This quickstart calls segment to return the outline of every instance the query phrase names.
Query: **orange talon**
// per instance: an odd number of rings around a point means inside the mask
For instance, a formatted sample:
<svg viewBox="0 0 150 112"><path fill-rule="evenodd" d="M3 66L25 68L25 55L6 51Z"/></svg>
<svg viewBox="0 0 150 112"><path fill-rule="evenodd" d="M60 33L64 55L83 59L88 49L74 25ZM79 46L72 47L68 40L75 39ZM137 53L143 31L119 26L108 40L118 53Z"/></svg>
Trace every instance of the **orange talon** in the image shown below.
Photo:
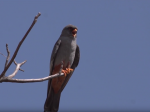
<svg viewBox="0 0 150 112"><path fill-rule="evenodd" d="M74 70L70 68L66 68L67 74L68 74Z"/></svg>
<svg viewBox="0 0 150 112"><path fill-rule="evenodd" d="M74 70L70 68L66 68L66 70L62 70L63 74L64 72L65 77L69 74L71 74L69 73L73 71Z"/></svg>
<svg viewBox="0 0 150 112"><path fill-rule="evenodd" d="M66 70L62 70L63 74L64 72L65 78L67 75Z"/></svg>

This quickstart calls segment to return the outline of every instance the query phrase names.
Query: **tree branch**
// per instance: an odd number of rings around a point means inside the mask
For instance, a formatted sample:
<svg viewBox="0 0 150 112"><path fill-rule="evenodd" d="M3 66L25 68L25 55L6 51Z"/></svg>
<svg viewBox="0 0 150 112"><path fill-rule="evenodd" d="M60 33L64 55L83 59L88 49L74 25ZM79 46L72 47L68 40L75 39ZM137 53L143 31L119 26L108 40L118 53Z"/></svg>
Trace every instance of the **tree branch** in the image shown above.
<svg viewBox="0 0 150 112"><path fill-rule="evenodd" d="M14 63L17 67L17 63L14 59ZM20 68L19 69L19 70L23 72L25 71Z"/></svg>
<svg viewBox="0 0 150 112"><path fill-rule="evenodd" d="M6 44L6 48L7 54L6 60L4 68L5 69L8 63L10 56L10 52L8 48L8 44ZM5 77L5 73L6 73L5 71L4 75Z"/></svg>
<svg viewBox="0 0 150 112"><path fill-rule="evenodd" d="M6 57L6 60L4 69L0 76L0 83L3 82L10 82L23 83L36 82L40 82L51 79L57 77L65 75L63 74L65 73L61 73L63 67L63 63L62 61L61 66L59 72L59 73L52 75L51 75L47 77L35 79L12 79L17 73L19 70L23 71L25 71L20 68L23 64L25 64L26 61L22 62L23 63L18 63L14 60L22 44L29 33L34 25L37 21L38 17L42 14L38 13L38 15L36 15L30 27L22 39L19 43L9 63L8 63L10 56L10 52L8 48L8 44L6 44L7 56L6 56L1 53L0 54ZM10 75L8 77L6 76L5 75L6 72L12 63L13 61L16 66L16 68L14 72Z"/></svg>
<svg viewBox="0 0 150 112"><path fill-rule="evenodd" d="M14 60L14 64L15 62L16 64L17 65L15 70L14 73L8 76L9 79L13 78L17 73L20 68L26 61L26 59L24 62L20 63L17 64Z"/></svg>
<svg viewBox="0 0 150 112"><path fill-rule="evenodd" d="M10 52L8 48L8 44L6 44L7 56L4 68L4 70L7 65L10 57Z"/></svg>
<svg viewBox="0 0 150 112"><path fill-rule="evenodd" d="M58 72L57 74L51 75L47 77L35 79L12 79L7 77L3 77L1 80L0 78L0 82L10 82L21 83L25 83L36 82L40 82L51 79L57 77L62 76L65 74L63 73L59 74Z"/></svg>
<svg viewBox="0 0 150 112"><path fill-rule="evenodd" d="M14 72L10 75L7 77L5 76L0 79L0 82L10 82L23 83L36 82L40 82L51 79L57 77L62 76L65 74L60 72L59 73L52 75L51 75L47 77L35 79L12 79L17 73L20 68L26 61L22 62L23 63L18 63L14 61L15 65L16 63L16 68ZM63 63L61 63L61 66L60 71L61 71L63 67Z"/></svg>
<svg viewBox="0 0 150 112"><path fill-rule="evenodd" d="M6 72L14 60L23 42L31 30L34 25L37 21L38 17L42 14L39 12L35 17L30 27L22 39L19 43L10 61L3 71L0 76L0 79L4 76Z"/></svg>

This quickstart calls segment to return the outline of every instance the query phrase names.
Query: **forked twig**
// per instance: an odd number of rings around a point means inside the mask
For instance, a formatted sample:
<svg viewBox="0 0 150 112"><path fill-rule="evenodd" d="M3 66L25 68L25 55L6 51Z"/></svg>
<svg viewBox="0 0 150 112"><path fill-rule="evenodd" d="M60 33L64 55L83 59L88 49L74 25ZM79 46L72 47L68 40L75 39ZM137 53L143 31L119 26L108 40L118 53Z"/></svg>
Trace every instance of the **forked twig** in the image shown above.
<svg viewBox="0 0 150 112"><path fill-rule="evenodd" d="M23 42L31 30L34 25L37 21L38 17L42 14L39 12L35 17L30 27L22 39L19 43L10 61L1 74L0 77L1 79L3 77L10 66L14 60Z"/></svg>
<svg viewBox="0 0 150 112"><path fill-rule="evenodd" d="M10 75L9 74L8 79L12 79L17 73L22 65L27 61L25 60L24 62L20 63L17 64L15 61L16 65L16 68L14 72Z"/></svg>

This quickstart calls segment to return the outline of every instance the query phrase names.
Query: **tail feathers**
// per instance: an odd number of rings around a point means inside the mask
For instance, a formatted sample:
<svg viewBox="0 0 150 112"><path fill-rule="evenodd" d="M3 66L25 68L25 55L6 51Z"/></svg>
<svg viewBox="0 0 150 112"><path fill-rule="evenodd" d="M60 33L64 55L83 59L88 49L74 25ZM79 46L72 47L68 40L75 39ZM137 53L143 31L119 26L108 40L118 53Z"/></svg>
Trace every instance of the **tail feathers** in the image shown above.
<svg viewBox="0 0 150 112"><path fill-rule="evenodd" d="M59 106L59 104L61 92L56 93L58 94L54 93L54 92L51 88L50 92L47 97L44 107L44 112L58 112Z"/></svg>

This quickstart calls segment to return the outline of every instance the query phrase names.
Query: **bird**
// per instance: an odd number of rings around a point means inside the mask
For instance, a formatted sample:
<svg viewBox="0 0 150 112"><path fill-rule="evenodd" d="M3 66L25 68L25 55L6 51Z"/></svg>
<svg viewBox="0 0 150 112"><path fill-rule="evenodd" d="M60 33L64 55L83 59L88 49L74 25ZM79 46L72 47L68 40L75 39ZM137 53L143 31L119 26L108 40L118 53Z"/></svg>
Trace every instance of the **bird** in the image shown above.
<svg viewBox="0 0 150 112"><path fill-rule="evenodd" d="M55 73L59 73L60 70L62 65L63 65L61 72L65 74L64 75L59 77L55 77L55 78L49 80L48 82L47 95L44 106L44 112L58 112L59 108L59 105L61 93L68 82L74 71L77 66L78 66L80 58L80 50L78 45L77 44L77 34L78 28L75 26L70 24L66 26L63 29L59 38L56 42L53 48L50 60L50 75L57 74Z"/></svg>

